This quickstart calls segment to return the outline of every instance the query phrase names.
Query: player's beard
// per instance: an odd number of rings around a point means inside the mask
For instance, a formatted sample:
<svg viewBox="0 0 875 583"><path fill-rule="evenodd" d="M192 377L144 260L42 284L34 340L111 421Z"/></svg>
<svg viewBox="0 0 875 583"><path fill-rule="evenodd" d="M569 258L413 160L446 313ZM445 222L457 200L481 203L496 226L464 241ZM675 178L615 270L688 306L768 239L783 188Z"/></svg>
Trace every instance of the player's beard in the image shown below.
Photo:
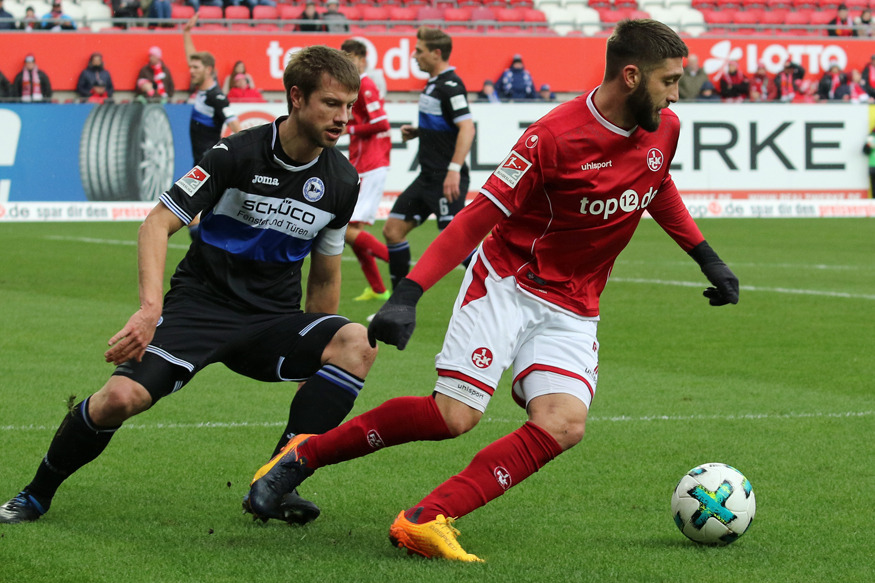
<svg viewBox="0 0 875 583"><path fill-rule="evenodd" d="M647 89L647 78L645 77L636 89L629 97L627 103L632 115L638 126L649 132L655 132L660 125L661 117Z"/></svg>

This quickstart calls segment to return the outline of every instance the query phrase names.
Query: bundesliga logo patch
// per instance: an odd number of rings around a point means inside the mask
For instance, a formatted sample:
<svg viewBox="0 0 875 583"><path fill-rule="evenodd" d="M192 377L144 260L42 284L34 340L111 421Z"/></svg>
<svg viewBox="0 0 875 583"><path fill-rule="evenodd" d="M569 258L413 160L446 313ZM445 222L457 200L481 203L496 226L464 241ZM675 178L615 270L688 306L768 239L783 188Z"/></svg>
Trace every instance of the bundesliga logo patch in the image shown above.
<svg viewBox="0 0 875 583"><path fill-rule="evenodd" d="M203 186L210 176L211 175L207 173L199 166L195 166L190 172L178 180L176 183L183 191L191 197Z"/></svg>
<svg viewBox="0 0 875 583"><path fill-rule="evenodd" d="M495 171L494 175L510 187L515 187L523 176L533 164L514 151L512 151L499 166Z"/></svg>

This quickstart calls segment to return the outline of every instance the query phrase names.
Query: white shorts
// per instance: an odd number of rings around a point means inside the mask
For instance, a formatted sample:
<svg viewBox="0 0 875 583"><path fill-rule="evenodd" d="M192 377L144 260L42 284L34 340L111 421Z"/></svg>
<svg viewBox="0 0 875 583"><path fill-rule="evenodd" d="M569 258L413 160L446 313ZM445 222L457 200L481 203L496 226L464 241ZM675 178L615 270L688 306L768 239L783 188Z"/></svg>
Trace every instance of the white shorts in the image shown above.
<svg viewBox="0 0 875 583"><path fill-rule="evenodd" d="M585 318L540 300L518 288L513 277L499 278L489 268L480 251L468 269L456 302L442 349L435 359L439 378L435 390L484 412L504 371L513 368L513 398L524 408L533 397L555 393L567 393L576 396L589 408L596 389L598 372L597 318Z"/></svg>
<svg viewBox="0 0 875 583"><path fill-rule="evenodd" d="M349 222L357 222L369 224L373 224L376 218L378 208L381 200L384 193L384 189L389 169L388 167L382 167L360 174L360 178L361 182L360 187L359 197Z"/></svg>

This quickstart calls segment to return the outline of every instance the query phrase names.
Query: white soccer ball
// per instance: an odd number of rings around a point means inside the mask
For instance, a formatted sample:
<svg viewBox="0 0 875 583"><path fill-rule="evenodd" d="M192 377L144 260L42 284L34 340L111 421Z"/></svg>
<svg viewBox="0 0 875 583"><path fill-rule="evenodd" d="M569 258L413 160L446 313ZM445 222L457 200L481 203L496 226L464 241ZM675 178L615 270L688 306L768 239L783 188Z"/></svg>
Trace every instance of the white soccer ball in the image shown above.
<svg viewBox="0 0 875 583"><path fill-rule="evenodd" d="M675 523L682 533L690 539L698 543L714 545L725 545L733 542L746 532L754 519L756 508L755 496L750 482L737 469L722 463L707 463L694 468L681 478L672 495L671 508Z"/></svg>

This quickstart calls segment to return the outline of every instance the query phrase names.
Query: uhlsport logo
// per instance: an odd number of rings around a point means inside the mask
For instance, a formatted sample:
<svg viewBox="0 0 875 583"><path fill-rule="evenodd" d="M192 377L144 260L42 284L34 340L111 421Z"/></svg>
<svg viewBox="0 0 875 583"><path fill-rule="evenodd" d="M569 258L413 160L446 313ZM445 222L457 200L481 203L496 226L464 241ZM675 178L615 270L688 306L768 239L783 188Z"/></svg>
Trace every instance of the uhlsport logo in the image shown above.
<svg viewBox="0 0 875 583"><path fill-rule="evenodd" d="M511 187L515 187L519 181L533 164L516 152L512 150L510 154L505 159L494 172L495 176Z"/></svg>
<svg viewBox="0 0 875 583"><path fill-rule="evenodd" d="M479 368L488 368L492 363L493 359L493 355L489 349L482 346L474 351L471 358L474 365Z"/></svg>
<svg viewBox="0 0 875 583"><path fill-rule="evenodd" d="M384 448L385 445L382 439L376 431L372 429L367 432L367 440L370 447L375 450Z"/></svg>
<svg viewBox="0 0 875 583"><path fill-rule="evenodd" d="M204 171L204 169L199 166L195 166L191 171L177 181L176 185L180 187L183 191L191 197L204 185L210 176L210 174Z"/></svg>
<svg viewBox="0 0 875 583"><path fill-rule="evenodd" d="M530 149L534 148L537 144L539 139L538 135L533 134L528 137L525 142L525 146Z"/></svg>
<svg viewBox="0 0 875 583"><path fill-rule="evenodd" d="M650 170L654 172L659 171L662 167L664 163L664 157L661 151L657 148L652 148L648 151L647 158L647 165Z"/></svg>
<svg viewBox="0 0 875 583"><path fill-rule="evenodd" d="M313 177L307 180L303 188L303 194L306 200L313 202L320 200L324 194L324 189L325 189L323 181L317 177Z"/></svg>
<svg viewBox="0 0 875 583"><path fill-rule="evenodd" d="M493 469L493 474L498 483L503 490L508 490L512 485L512 479L509 472L504 467L498 466Z"/></svg>

